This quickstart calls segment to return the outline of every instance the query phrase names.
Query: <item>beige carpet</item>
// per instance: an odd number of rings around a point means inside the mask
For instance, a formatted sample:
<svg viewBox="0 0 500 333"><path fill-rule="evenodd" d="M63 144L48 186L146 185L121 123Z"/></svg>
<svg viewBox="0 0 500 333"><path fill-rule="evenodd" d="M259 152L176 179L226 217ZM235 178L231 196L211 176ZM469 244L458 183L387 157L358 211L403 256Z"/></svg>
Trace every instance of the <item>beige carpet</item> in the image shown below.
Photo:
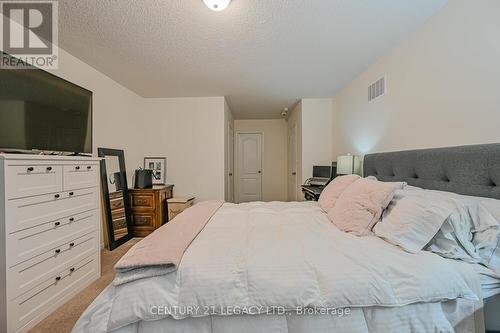
<svg viewBox="0 0 500 333"><path fill-rule="evenodd" d="M106 286L110 284L114 277L114 272L113 267L118 260L135 244L141 239L139 238L134 238L113 251L103 250L101 257L101 277L63 305L32 329L29 333L55 333L53 332L62 333L71 332L74 325L84 311L101 292Z"/></svg>

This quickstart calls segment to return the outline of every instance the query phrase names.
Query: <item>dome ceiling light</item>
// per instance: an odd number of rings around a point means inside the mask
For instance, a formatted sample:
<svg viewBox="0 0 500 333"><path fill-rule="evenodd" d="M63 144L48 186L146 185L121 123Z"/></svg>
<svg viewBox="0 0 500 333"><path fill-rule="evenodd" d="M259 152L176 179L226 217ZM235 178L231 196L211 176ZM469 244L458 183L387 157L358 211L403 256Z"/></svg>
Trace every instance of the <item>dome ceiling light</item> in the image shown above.
<svg viewBox="0 0 500 333"><path fill-rule="evenodd" d="M221 11L228 7L228 4L229 6L231 0L203 0L204 4L210 9L214 11Z"/></svg>

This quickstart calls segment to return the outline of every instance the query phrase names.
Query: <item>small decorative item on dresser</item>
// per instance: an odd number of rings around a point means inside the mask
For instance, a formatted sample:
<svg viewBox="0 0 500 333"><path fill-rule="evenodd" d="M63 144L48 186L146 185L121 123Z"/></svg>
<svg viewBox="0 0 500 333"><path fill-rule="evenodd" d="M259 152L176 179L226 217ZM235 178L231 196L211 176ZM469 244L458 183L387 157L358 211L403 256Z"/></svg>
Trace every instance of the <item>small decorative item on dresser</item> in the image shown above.
<svg viewBox="0 0 500 333"><path fill-rule="evenodd" d="M177 198L172 198L167 200L169 221L171 221L175 216L179 214L186 209L190 207L194 204L195 197L175 197Z"/></svg>
<svg viewBox="0 0 500 333"><path fill-rule="evenodd" d="M164 185L166 182L166 157L145 157L144 160L144 169L149 169L153 171L153 185Z"/></svg>

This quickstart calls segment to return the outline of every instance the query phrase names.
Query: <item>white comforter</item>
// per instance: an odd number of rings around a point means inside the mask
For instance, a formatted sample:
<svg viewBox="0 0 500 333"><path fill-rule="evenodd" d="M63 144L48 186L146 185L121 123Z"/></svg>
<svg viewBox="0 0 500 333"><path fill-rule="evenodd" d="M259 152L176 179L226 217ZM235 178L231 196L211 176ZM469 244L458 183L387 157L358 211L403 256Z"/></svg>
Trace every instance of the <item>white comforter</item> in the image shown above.
<svg viewBox="0 0 500 333"><path fill-rule="evenodd" d="M436 302L460 298L474 301L480 299L478 275L466 264L445 259L428 252L410 254L376 237L357 237L339 231L315 203L274 203L224 204L190 246L185 254L177 271L166 275L143 279L117 286L110 285L81 317L75 328L74 332L106 332L133 326L136 322L161 320L167 317L178 319L211 315L231 315L235 308L263 313L278 307L293 311L303 307L332 308L385 307L397 307L420 302Z"/></svg>

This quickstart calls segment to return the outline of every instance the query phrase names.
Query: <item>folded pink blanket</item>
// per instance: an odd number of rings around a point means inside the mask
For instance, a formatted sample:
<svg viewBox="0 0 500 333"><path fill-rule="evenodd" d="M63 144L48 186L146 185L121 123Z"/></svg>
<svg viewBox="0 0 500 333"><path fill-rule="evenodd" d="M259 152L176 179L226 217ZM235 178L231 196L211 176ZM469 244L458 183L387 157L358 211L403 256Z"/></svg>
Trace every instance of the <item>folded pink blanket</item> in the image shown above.
<svg viewBox="0 0 500 333"><path fill-rule="evenodd" d="M148 276L152 276L164 274L176 270L181 260L184 253L191 243L202 230L211 218L222 205L223 201L218 200L201 202L186 210L177 216L171 221L158 229L132 247L118 262L115 266L115 270L120 274L125 274L129 277L120 277L114 284L120 284ZM156 269L156 272L150 271ZM135 274L129 274L135 272Z"/></svg>

